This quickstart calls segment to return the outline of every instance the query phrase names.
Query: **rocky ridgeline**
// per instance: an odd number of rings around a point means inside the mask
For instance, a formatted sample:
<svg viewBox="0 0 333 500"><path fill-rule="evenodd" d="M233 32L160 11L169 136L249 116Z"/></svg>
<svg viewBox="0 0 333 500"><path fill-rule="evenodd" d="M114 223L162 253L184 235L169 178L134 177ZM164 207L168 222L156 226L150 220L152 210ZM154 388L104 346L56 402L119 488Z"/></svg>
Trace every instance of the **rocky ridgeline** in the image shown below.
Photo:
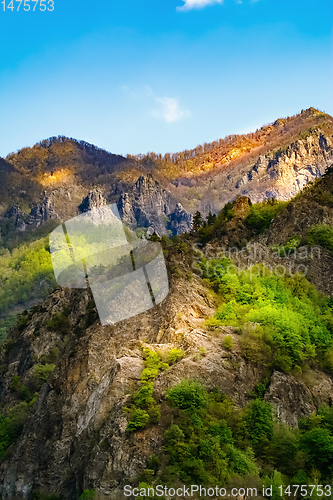
<svg viewBox="0 0 333 500"><path fill-rule="evenodd" d="M260 202L269 198L275 198L281 200L288 200L295 196L310 182L322 176L326 170L333 162L333 145L332 138L324 134L320 130L315 130L308 137L299 140L291 144L283 151L279 151L260 156L254 165L247 171L243 172L241 177L235 182L235 188L239 194L249 196L253 203Z"/></svg>
<svg viewBox="0 0 333 500"><path fill-rule="evenodd" d="M147 238L155 233L159 236L171 231L174 236L189 231L192 223L192 215L183 208L181 204L177 202L168 191L161 187L151 174L139 177L131 193L122 193L119 198L117 204L120 215L124 223L132 228L147 228ZM64 219L60 210L56 212L54 198L58 199L58 206L61 195L66 200L71 199L70 191L59 193L59 189L48 194L44 193L44 198L38 205L32 208L29 216L25 216L17 203L9 208L5 215L6 219L13 219L17 233L25 231L28 226L37 227L52 219ZM71 217L106 205L108 196L102 188L93 188L77 208L72 211Z"/></svg>
<svg viewBox="0 0 333 500"><path fill-rule="evenodd" d="M181 204L176 202L172 195L157 182L150 173L139 177L132 190L121 194L117 202L117 206L120 216L125 224L133 229L140 228L147 228L147 238L155 233L159 236L166 234L169 229L174 235L189 232L192 222L192 215L183 208ZM80 211L83 212L104 206L108 203L104 193L100 188L96 188L90 192L79 207Z"/></svg>
<svg viewBox="0 0 333 500"><path fill-rule="evenodd" d="M33 228L37 228L47 221L60 218L56 212L54 208L54 204L52 198L44 193L44 197L42 201L36 206L32 208L29 215L27 216L24 214L18 204L14 204L13 206L9 208L5 215L5 218L10 219L14 222L15 228L17 233L23 232L27 229L27 225Z"/></svg>

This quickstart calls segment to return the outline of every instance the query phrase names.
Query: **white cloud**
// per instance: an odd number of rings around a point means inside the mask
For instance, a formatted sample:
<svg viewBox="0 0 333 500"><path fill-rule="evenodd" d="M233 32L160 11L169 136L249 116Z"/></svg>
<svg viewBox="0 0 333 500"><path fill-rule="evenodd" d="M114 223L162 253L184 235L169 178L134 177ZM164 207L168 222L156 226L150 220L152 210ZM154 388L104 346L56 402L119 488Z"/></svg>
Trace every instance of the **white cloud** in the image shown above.
<svg viewBox="0 0 333 500"><path fill-rule="evenodd" d="M162 118L168 123L172 123L178 121L187 116L190 116L190 112L181 108L179 102L176 98L166 97L158 97L155 95L150 87L146 86L146 91L148 95L152 97L157 104L159 104L159 108L152 111L152 115L157 118Z"/></svg>
<svg viewBox="0 0 333 500"><path fill-rule="evenodd" d="M200 9L206 7L206 6L218 3L221 4L223 3L223 0L182 0L184 1L184 5L180 7L176 7L178 11L187 11L193 9Z"/></svg>
<svg viewBox="0 0 333 500"><path fill-rule="evenodd" d="M178 99L170 97L159 97L155 95L153 91L150 87L146 86L144 91L139 91L135 92L127 86L120 86L121 90L125 91L131 98L137 102L141 102L142 103L147 102L147 98L150 102L149 106L150 108L149 114L156 118L164 120L168 123L173 123L191 115L190 111L183 109L180 104ZM158 105L155 109L151 109L152 102Z"/></svg>
<svg viewBox="0 0 333 500"><path fill-rule="evenodd" d="M181 109L178 100L174 98L162 97L164 98L154 97L156 103L160 104L160 108L153 111L153 116L159 117L163 117L166 122L171 123L178 121L190 113Z"/></svg>

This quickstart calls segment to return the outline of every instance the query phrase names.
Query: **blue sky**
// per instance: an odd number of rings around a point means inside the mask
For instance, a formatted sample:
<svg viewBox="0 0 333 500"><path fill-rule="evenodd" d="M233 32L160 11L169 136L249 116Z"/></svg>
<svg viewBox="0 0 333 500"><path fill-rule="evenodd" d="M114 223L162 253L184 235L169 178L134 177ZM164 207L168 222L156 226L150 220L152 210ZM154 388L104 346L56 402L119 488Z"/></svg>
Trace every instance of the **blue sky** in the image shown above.
<svg viewBox="0 0 333 500"><path fill-rule="evenodd" d="M294 114L312 105L333 115L333 51L332 32L333 0L223 0L99 0L94 2L83 0L54 0L54 12L28 12L5 10L0 3L0 146L1 157L52 135L66 135L91 142L110 151L121 154L152 151L164 153L182 150L233 133L249 132L280 117Z"/></svg>

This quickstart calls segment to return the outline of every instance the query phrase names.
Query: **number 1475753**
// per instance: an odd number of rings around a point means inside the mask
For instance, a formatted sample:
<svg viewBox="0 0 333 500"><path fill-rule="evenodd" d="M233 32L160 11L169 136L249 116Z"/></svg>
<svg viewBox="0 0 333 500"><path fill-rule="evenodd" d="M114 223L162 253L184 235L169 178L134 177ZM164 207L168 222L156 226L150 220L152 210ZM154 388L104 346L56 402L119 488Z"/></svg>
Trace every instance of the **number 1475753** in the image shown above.
<svg viewBox="0 0 333 500"><path fill-rule="evenodd" d="M26 11L54 11L54 0L4 0L0 2L3 7L3 11L9 10L14 11L19 11L20 9Z"/></svg>

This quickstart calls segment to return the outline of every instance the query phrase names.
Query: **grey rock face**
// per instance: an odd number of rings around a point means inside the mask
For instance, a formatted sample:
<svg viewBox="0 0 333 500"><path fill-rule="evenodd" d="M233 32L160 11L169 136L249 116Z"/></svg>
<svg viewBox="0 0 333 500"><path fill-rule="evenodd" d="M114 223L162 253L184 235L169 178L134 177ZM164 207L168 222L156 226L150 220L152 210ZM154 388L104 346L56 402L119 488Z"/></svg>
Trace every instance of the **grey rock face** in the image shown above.
<svg viewBox="0 0 333 500"><path fill-rule="evenodd" d="M5 219L6 218L14 220L15 228L16 232L24 232L26 229L25 217L19 206L20 205L14 204L13 206L9 208L5 215Z"/></svg>
<svg viewBox="0 0 333 500"><path fill-rule="evenodd" d="M133 434L126 432L128 418L122 408L129 406L131 396L137 391L144 364L141 346L148 346L155 351L166 352L173 347L182 348L186 353L183 359L168 370L161 372L154 382L154 396L162 405L162 412L168 409L163 401L167 389L175 385L183 378L203 379L208 389L218 388L235 401L238 407L244 407L250 400L248 394L260 381L260 369L247 362L242 356L239 344L239 335L230 327L223 327L219 337L213 337L200 327L202 320L213 312L208 292L196 276L191 283L183 279L174 282L168 298L156 308L111 327L101 327L97 321L85 328L84 317L89 300L87 291L57 290L47 297L38 311L34 312L25 328L19 335L11 348L6 371L0 380L0 393L3 404L12 401L13 394L10 389L14 375L20 375L23 384L29 385L29 377L33 376L35 359L39 360L48 353L53 346L63 344L62 331L50 331L48 324L54 315L75 304L68 316L71 332L52 376L43 386L26 422L22 433L0 470L0 495L5 500L21 500L30 498L33 490L58 493L65 498L77 498L79 490L95 489L100 500L120 500L124 498L123 486L136 478L145 469L152 454L159 455L163 444L163 426L155 425ZM313 374L309 385L291 375L275 372L265 397L274 407L279 420L296 427L298 418L308 415L332 396L332 379L321 373ZM223 337L231 335L235 341L232 353L223 348ZM75 326L83 326L80 338L75 333ZM205 356L198 360L197 354L201 348L205 349ZM4 351L0 355L2 366L6 355Z"/></svg>
<svg viewBox="0 0 333 500"><path fill-rule="evenodd" d="M123 193L120 197L120 198L117 205L118 207L119 213L124 223L130 226L135 226L137 223L133 209L130 195L127 193Z"/></svg>
<svg viewBox="0 0 333 500"><path fill-rule="evenodd" d="M261 202L268 197L274 197L281 200L288 200L293 197L310 182L323 175L328 167L333 163L333 149L332 140L319 131L315 131L305 139L301 139L291 144L284 150L260 156L253 167L242 175L235 183L235 189L240 190L241 194L247 194L253 203Z"/></svg>
<svg viewBox="0 0 333 500"><path fill-rule="evenodd" d="M84 199L79 207L82 213L83 212L104 206L106 205L106 201L102 193L99 189L93 189L93 190L89 192L86 198L84 198Z"/></svg>
<svg viewBox="0 0 333 500"><path fill-rule="evenodd" d="M148 227L147 236L151 236L154 232L159 236L166 234L169 228L173 234L179 234L190 230L192 219L192 215L185 211L181 205L176 203L173 197L153 178L151 174L148 174L139 178L136 183L132 193L123 193L120 197L117 204L119 212L124 222L133 227Z"/></svg>
<svg viewBox="0 0 333 500"><path fill-rule="evenodd" d="M45 195L44 193L44 198L42 202L35 207L32 208L30 213L28 217L24 215L19 206L16 204L9 208L5 216L7 218L15 220L15 226L16 232L24 232L28 226L38 227L45 222L51 219L59 219L59 215L55 211L53 202L51 197Z"/></svg>
<svg viewBox="0 0 333 500"><path fill-rule="evenodd" d="M169 217L170 222L169 223L169 228L173 234L178 235L189 231L191 227L193 218L192 214L188 213L182 206L180 203L177 203L176 207L173 213Z"/></svg>
<svg viewBox="0 0 333 500"><path fill-rule="evenodd" d="M278 372L275 372L272 377L269 389L265 396L265 401L271 403L275 410L277 419L295 428L298 426L298 419L307 417L314 412L319 405L324 401L328 401L333 392L333 384L330 378L321 373L316 380L316 374L313 374L312 384L306 385L292 376Z"/></svg>
<svg viewBox="0 0 333 500"><path fill-rule="evenodd" d="M53 202L51 197L45 196L43 201L31 210L28 221L28 224L37 227L39 227L42 223L51 219L59 219L59 215L55 211Z"/></svg>
<svg viewBox="0 0 333 500"><path fill-rule="evenodd" d="M14 204L13 206L9 208L5 215L6 218L9 218L22 216L22 212L20 208L17 204Z"/></svg>

